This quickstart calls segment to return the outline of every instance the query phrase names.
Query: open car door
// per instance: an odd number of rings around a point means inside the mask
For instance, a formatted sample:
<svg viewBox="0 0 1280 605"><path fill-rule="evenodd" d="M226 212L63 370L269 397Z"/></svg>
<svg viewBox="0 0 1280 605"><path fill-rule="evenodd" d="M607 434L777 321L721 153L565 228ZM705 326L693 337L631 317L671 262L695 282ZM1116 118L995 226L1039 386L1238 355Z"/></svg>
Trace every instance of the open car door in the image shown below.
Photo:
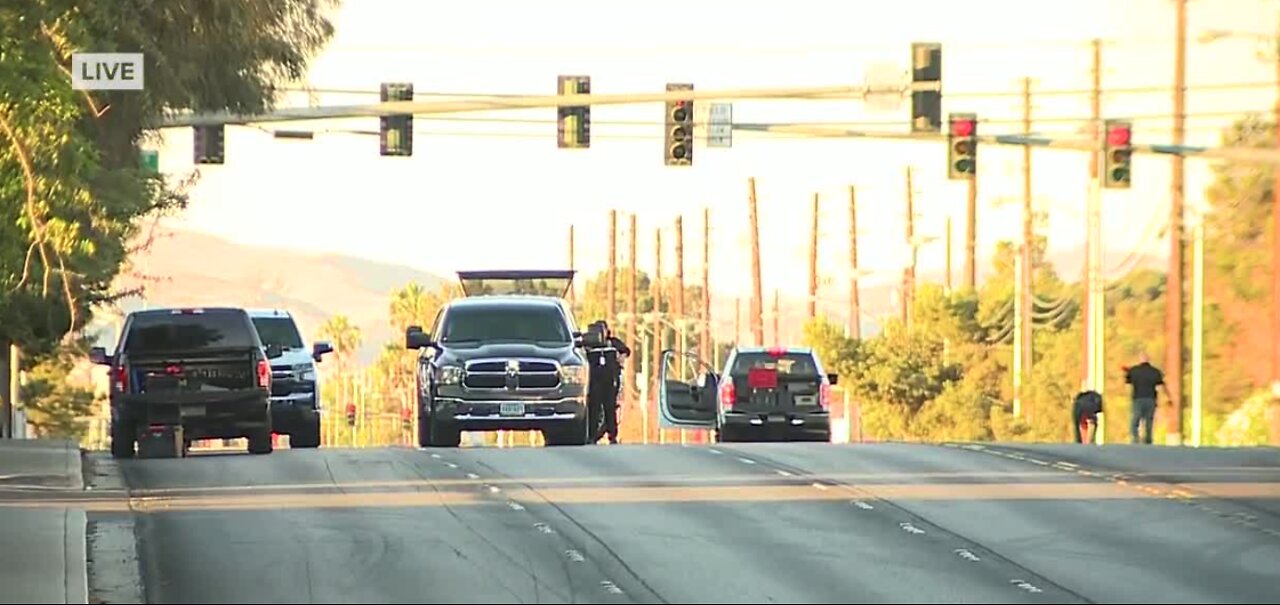
<svg viewBox="0 0 1280 605"><path fill-rule="evenodd" d="M464 295L468 297L502 295L529 295L565 298L572 286L575 270L492 270L490 271L459 271L458 276Z"/></svg>
<svg viewBox="0 0 1280 605"><path fill-rule="evenodd" d="M668 428L697 428L714 429L717 417L718 380L712 369L695 355L690 353L681 354L673 350L666 350L662 353L659 380L659 408L662 426Z"/></svg>

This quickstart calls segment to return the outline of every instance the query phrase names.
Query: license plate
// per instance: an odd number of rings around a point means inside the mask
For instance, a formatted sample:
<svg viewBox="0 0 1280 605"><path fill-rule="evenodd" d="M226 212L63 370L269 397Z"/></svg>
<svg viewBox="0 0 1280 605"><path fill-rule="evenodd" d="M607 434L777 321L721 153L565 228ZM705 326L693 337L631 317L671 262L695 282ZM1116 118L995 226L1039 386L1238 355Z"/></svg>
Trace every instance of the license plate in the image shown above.
<svg viewBox="0 0 1280 605"><path fill-rule="evenodd" d="M500 416L525 416L525 407L523 403L519 402L505 402L500 404Z"/></svg>
<svg viewBox="0 0 1280 605"><path fill-rule="evenodd" d="M204 416L206 413L206 409L204 405L191 405L187 406L183 406L181 410L182 416Z"/></svg>
<svg viewBox="0 0 1280 605"><path fill-rule="evenodd" d="M817 404L816 397L815 395L802 395L798 396L795 396L794 401L797 406L813 406Z"/></svg>

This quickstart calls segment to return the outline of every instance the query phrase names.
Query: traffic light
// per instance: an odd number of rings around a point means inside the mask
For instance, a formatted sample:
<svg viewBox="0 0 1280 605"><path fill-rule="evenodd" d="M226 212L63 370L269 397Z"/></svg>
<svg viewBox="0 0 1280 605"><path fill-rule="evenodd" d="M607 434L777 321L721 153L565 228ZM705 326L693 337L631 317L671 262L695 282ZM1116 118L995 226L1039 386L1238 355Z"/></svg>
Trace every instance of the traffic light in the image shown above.
<svg viewBox="0 0 1280 605"><path fill-rule="evenodd" d="M225 158L225 125L208 125L206 126L195 126L193 135L194 147L194 164L224 164Z"/></svg>
<svg viewBox="0 0 1280 605"><path fill-rule="evenodd" d="M346 407L346 421L348 426L354 427L356 424L356 417L357 409L355 404L348 404Z"/></svg>
<svg viewBox="0 0 1280 605"><path fill-rule="evenodd" d="M557 112L557 139L559 148L580 149L590 148L590 105L580 105L578 106L559 106ZM590 94L590 76L558 76L558 95Z"/></svg>
<svg viewBox="0 0 1280 605"><path fill-rule="evenodd" d="M412 156L413 148L413 114L394 114L380 117L380 156ZM413 83L382 83L380 97L382 102L412 101L414 97Z"/></svg>
<svg viewBox="0 0 1280 605"><path fill-rule="evenodd" d="M1104 188L1127 189L1131 187L1132 122L1120 120L1107 120L1104 125L1105 131L1104 156Z"/></svg>
<svg viewBox="0 0 1280 605"><path fill-rule="evenodd" d="M978 144L976 128L977 124L976 114L970 113L953 113L948 116L949 127L947 136L948 142L948 178L954 180L969 180L975 178L977 163L976 149Z"/></svg>
<svg viewBox="0 0 1280 605"><path fill-rule="evenodd" d="M669 101L665 103L664 162L666 166L691 166L693 162L693 129L694 103L690 100ZM693 91L693 84L676 84L670 83L666 85L666 91Z"/></svg>
<svg viewBox="0 0 1280 605"><path fill-rule="evenodd" d="M412 429L413 419L412 409L409 407L402 407L401 411L402 429L409 432Z"/></svg>
<svg viewBox="0 0 1280 605"><path fill-rule="evenodd" d="M941 102L942 98L942 45L937 43L912 43L911 133L938 133L942 126Z"/></svg>

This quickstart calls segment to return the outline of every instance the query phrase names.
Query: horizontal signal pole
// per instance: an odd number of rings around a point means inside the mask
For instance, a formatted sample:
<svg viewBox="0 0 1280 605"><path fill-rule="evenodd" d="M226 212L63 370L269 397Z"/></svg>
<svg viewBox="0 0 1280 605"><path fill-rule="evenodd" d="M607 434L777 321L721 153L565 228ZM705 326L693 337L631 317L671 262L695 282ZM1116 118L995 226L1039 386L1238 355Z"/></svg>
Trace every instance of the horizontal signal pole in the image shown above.
<svg viewBox="0 0 1280 605"><path fill-rule="evenodd" d="M904 133L859 131L799 124L736 124L732 126L736 130L782 134L801 134L818 138L859 138L926 141L946 141L946 133ZM1134 144L1131 151L1138 153L1191 156L1245 162L1280 164L1280 151L1274 150L1237 147L1209 147L1186 145L1156 144ZM1041 147L1090 151L1096 151L1094 142L1084 139L1056 139L1044 137L1021 135L978 135L978 143L1001 145Z"/></svg>
<svg viewBox="0 0 1280 605"><path fill-rule="evenodd" d="M702 101L756 99L838 98L861 97L876 94L901 94L910 91L938 88L936 83L900 87L841 86L757 89L676 91L630 94L591 94L537 95L425 102L402 101L360 105L281 109L269 113L252 115L221 112L165 116L157 128L315 120L411 114L421 115L523 109L675 102L683 100Z"/></svg>

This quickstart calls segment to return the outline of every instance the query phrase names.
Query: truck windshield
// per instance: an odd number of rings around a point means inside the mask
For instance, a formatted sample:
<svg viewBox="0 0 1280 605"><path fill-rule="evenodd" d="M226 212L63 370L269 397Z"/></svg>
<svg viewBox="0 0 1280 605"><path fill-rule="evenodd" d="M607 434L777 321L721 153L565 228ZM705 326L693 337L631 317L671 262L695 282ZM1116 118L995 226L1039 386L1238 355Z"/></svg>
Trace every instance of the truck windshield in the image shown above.
<svg viewBox="0 0 1280 605"><path fill-rule="evenodd" d="M441 339L443 343L483 342L539 342L570 343L572 339L564 317L554 306L460 306L450 309L446 315Z"/></svg>
<svg viewBox="0 0 1280 605"><path fill-rule="evenodd" d="M301 349L303 345L302 339L293 320L288 317L254 317L253 323L264 346L277 345L285 349Z"/></svg>
<svg viewBox="0 0 1280 605"><path fill-rule="evenodd" d="M745 377L753 370L775 370L778 375L795 379L810 378L818 379L820 376L817 365L812 355L801 353L786 353L779 355L762 352L740 352L737 356L731 372L734 377Z"/></svg>
<svg viewBox="0 0 1280 605"><path fill-rule="evenodd" d="M139 314L134 316L125 340L125 352L133 354L146 354L219 348L247 348L257 346L253 332L250 328L243 311L213 310L198 313L192 312L171 313L165 312Z"/></svg>

